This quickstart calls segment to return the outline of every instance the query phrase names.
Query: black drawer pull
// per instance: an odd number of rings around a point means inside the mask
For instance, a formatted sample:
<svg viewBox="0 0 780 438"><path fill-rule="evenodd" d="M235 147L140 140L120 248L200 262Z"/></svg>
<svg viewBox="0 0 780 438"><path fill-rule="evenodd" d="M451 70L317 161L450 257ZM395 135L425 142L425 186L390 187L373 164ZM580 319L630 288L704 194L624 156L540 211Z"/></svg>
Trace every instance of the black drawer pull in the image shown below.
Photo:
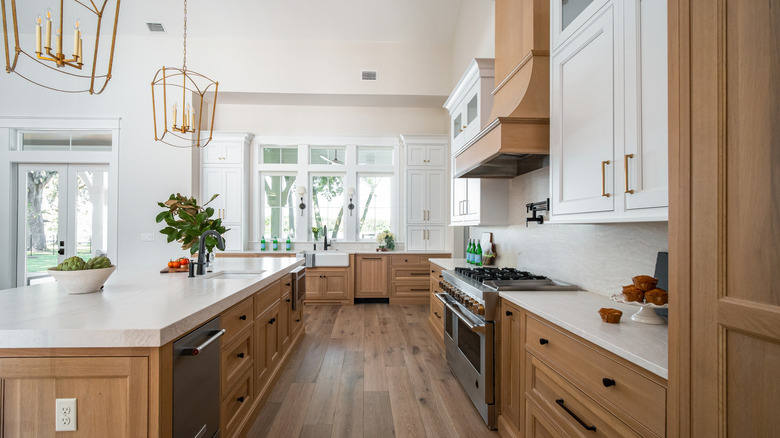
<svg viewBox="0 0 780 438"><path fill-rule="evenodd" d="M595 431L597 430L595 426L589 426L584 422L575 414L568 408L565 406L564 401L563 399L557 399L556 402L559 405L571 416L583 427L587 430L590 431Z"/></svg>
<svg viewBox="0 0 780 438"><path fill-rule="evenodd" d="M434 314L437 318L441 319L441 316L437 313L439 312L434 312Z"/></svg>
<svg viewBox="0 0 780 438"><path fill-rule="evenodd" d="M247 318L247 316L246 315L242 315L238 318L241 320L246 320Z"/></svg>
<svg viewBox="0 0 780 438"><path fill-rule="evenodd" d="M271 324L275 324L274 323L276 320L276 318L273 318L267 323Z"/></svg>
<svg viewBox="0 0 780 438"><path fill-rule="evenodd" d="M287 298L289 299L284 300L289 303L290 301L291 303L291 299Z"/></svg>
<svg viewBox="0 0 780 438"><path fill-rule="evenodd" d="M443 278L443 275L439 275L439 278Z"/></svg>
<svg viewBox="0 0 780 438"><path fill-rule="evenodd" d="M302 321L299 319L294 320L297 322L298 322Z"/></svg>
<svg viewBox="0 0 780 438"><path fill-rule="evenodd" d="M409 274L412 276L425 276L429 275L427 273L417 272L413 272Z"/></svg>
<svg viewBox="0 0 780 438"><path fill-rule="evenodd" d="M243 396L241 396L237 398L237 401L243 403L245 401L245 397Z"/></svg>
<svg viewBox="0 0 780 438"><path fill-rule="evenodd" d="M512 316L513 314L513 312L509 311L507 311L505 312L506 316Z"/></svg>
<svg viewBox="0 0 780 438"><path fill-rule="evenodd" d="M608 378L603 378L602 381L604 387L608 387L613 386L616 384L615 380Z"/></svg>
<svg viewBox="0 0 780 438"><path fill-rule="evenodd" d="M243 353L238 353L237 356L239 358L244 358L245 356L246 355L242 352Z"/></svg>
<svg viewBox="0 0 780 438"><path fill-rule="evenodd" d="M412 288L409 290L414 291L429 291L429 289Z"/></svg>
<svg viewBox="0 0 780 438"><path fill-rule="evenodd" d="M286 283L285 285L289 287L290 285L291 287L291 283Z"/></svg>
<svg viewBox="0 0 780 438"><path fill-rule="evenodd" d="M543 345L548 344L549 342L548 340L544 338L540 338L539 341L540 344Z"/></svg>

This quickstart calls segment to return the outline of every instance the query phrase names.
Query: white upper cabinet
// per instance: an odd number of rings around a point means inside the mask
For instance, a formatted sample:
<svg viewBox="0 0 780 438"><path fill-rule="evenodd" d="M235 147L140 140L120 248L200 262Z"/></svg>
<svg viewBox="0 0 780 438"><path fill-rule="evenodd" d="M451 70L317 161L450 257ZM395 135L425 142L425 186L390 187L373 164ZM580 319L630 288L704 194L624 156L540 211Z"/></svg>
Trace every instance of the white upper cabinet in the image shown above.
<svg viewBox="0 0 780 438"><path fill-rule="evenodd" d="M552 0L550 13L551 21L551 36L552 50L556 49L579 29L598 11L610 0Z"/></svg>
<svg viewBox="0 0 780 438"><path fill-rule="evenodd" d="M247 237L245 232L248 228L248 182L249 146L252 136L248 134L214 133L212 142L200 151L201 155L200 187L201 195L201 203L205 203L215 194L220 195L207 206L216 210L212 218L222 219L223 225L230 230L224 234L227 251L238 251L243 250Z"/></svg>
<svg viewBox="0 0 780 438"><path fill-rule="evenodd" d="M401 135L406 151L407 166L405 182L406 232L406 250L444 250L444 229L448 211L446 205L449 191L446 168L446 162L449 156L446 136L415 136Z"/></svg>
<svg viewBox="0 0 780 438"><path fill-rule="evenodd" d="M656 0L637 0L617 2L595 0L583 8L575 18L567 17L568 26L577 27L554 49L551 61L551 146L550 151L552 222L620 222L668 220L668 132L666 46L666 3ZM553 14L553 30L561 17Z"/></svg>
<svg viewBox="0 0 780 438"><path fill-rule="evenodd" d="M444 200L447 189L444 169L409 169L407 173L407 224L443 224L445 220L445 205Z"/></svg>
<svg viewBox="0 0 780 438"><path fill-rule="evenodd" d="M494 70L494 59L478 58L473 60L445 103L444 108L450 112L450 134L451 150L453 155L459 153L481 130L487 124L493 104Z"/></svg>
<svg viewBox="0 0 780 438"><path fill-rule="evenodd" d="M407 146L407 166L411 167L434 166L444 166L446 162L446 145L436 144L411 144Z"/></svg>
<svg viewBox="0 0 780 438"><path fill-rule="evenodd" d="M510 179L494 179L454 178L453 182L451 219L451 225L456 226L501 225L509 224L508 213L509 189Z"/></svg>

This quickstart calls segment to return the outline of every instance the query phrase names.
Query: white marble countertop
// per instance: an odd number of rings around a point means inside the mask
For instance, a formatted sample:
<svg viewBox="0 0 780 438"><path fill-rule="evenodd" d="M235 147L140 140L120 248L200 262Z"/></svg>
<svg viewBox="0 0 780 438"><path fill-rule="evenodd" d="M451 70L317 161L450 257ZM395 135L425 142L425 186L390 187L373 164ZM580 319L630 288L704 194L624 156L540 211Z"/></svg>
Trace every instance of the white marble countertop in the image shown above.
<svg viewBox="0 0 780 438"><path fill-rule="evenodd" d="M472 265L468 264L465 258L432 258L428 260L445 270L453 270L457 267L472 267Z"/></svg>
<svg viewBox="0 0 780 438"><path fill-rule="evenodd" d="M106 283L102 292L80 295L70 295L55 282L0 291L0 348L135 347L159 347L177 338L229 308L304 263L302 259L286 257L282 258L219 258L214 265L214 271L259 273L236 279L211 279L204 276L189 279L186 273L161 274L157 272L122 271L120 267Z"/></svg>
<svg viewBox="0 0 780 438"><path fill-rule="evenodd" d="M639 307L614 302L604 296L584 291L577 292L500 292L500 296L536 315L663 378L668 380L668 325L652 325L640 323L631 320L631 316L638 311ZM602 322L597 310L603 307L615 308L622 311L623 315L619 324L609 324Z"/></svg>

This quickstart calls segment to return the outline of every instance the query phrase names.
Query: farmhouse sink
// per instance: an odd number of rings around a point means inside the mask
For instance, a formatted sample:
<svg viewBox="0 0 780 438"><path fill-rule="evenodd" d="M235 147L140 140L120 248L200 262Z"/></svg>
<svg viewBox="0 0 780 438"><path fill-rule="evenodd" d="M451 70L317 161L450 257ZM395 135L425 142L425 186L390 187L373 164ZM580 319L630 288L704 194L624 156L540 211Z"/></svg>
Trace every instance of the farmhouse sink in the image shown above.
<svg viewBox="0 0 780 438"><path fill-rule="evenodd" d="M307 251L302 254L305 256L307 267L349 267L349 254L340 252L334 250L332 251Z"/></svg>
<svg viewBox="0 0 780 438"><path fill-rule="evenodd" d="M222 280L241 279L245 279L260 275L266 271L262 270L260 271L254 271L250 272L246 271L221 271L210 274L205 276L206 279Z"/></svg>

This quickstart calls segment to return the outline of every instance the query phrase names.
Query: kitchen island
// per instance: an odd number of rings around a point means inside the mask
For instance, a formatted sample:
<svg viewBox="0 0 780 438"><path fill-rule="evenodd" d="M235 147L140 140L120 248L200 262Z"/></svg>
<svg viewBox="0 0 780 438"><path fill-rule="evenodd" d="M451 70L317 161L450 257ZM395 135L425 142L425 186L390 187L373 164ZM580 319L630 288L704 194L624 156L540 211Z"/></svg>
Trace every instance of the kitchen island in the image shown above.
<svg viewBox="0 0 780 438"><path fill-rule="evenodd" d="M303 260L293 258L219 259L210 274L189 279L186 273L164 274L117 271L106 283L102 292L82 295L68 295L56 282L0 291L0 410L2 436L55 436L55 398L78 398L78 431L85 436L134 436L167 437L173 435L172 408L173 341L217 316L225 332L220 344L221 376L221 436L238 436L262 405L291 352L303 336L301 309L292 309L290 271L303 264Z"/></svg>

